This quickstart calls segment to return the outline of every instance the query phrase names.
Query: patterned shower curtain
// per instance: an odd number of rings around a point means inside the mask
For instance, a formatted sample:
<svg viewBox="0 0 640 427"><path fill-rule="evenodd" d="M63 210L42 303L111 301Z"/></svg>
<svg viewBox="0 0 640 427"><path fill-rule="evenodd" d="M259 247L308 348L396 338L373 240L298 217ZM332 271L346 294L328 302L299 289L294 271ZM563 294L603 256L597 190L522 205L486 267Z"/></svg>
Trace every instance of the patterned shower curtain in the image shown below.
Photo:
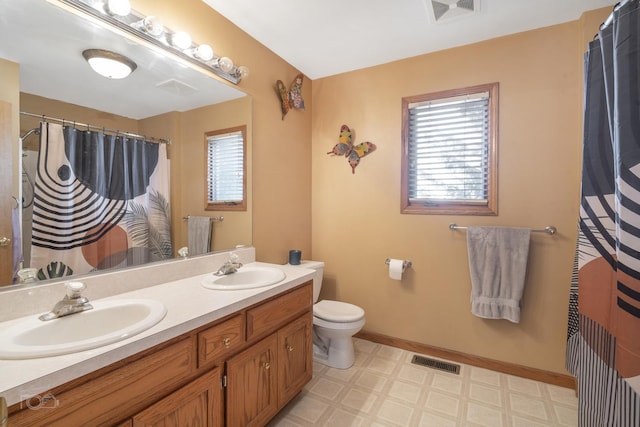
<svg viewBox="0 0 640 427"><path fill-rule="evenodd" d="M39 280L106 269L140 264L170 257L172 253L170 233L169 186L169 170L165 144L132 139L121 135L107 135L103 133L43 122L41 126L40 148L35 181L32 240L31 267L37 268Z"/></svg>
<svg viewBox="0 0 640 427"><path fill-rule="evenodd" d="M578 242L570 298L567 356L567 368L578 379L579 426L640 426L640 33L640 19L639 0L623 2L614 12L611 24L602 29L597 38L590 43L585 59L585 104L582 190Z"/></svg>

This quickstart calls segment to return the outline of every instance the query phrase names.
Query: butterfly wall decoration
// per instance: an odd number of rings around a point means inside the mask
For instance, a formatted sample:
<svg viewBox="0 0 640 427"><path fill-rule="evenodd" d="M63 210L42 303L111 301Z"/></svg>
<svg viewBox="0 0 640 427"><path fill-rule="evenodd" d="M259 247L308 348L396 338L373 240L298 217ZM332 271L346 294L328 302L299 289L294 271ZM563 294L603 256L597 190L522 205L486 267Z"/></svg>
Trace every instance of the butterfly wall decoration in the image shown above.
<svg viewBox="0 0 640 427"><path fill-rule="evenodd" d="M328 154L347 157L348 162L352 169L352 174L355 174L355 169L361 161L359 160L377 149L376 145L370 142L363 142L354 146L352 143L352 133L350 128L346 125L342 125L340 130L339 141Z"/></svg>
<svg viewBox="0 0 640 427"><path fill-rule="evenodd" d="M291 84L289 89L289 91L281 80L277 80L276 85L277 91L281 101L282 119L283 119L290 109L304 109L304 101L302 97L302 88L303 76L301 72L295 78Z"/></svg>

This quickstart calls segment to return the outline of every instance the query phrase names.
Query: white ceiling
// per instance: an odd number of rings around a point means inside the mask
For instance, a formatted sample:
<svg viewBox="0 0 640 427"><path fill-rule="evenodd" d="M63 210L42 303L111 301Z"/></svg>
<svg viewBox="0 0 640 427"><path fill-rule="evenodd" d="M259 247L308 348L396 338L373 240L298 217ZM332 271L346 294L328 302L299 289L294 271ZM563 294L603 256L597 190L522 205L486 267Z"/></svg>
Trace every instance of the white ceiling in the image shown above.
<svg viewBox="0 0 640 427"><path fill-rule="evenodd" d="M436 0L442 3L461 2L477 4L477 12L450 18L448 13L438 22L434 21L431 0L202 0L310 78L314 79L522 31L577 19L586 10L613 6L616 0ZM170 111L183 111L244 96L241 91L129 41L100 26L78 18L44 0L0 0L0 57L20 64L20 82L22 91L138 119ZM124 54L139 64L138 68L129 78L117 81L108 80L92 72L80 54L86 48L106 48ZM465 11L460 7L455 12Z"/></svg>
<svg viewBox="0 0 640 427"><path fill-rule="evenodd" d="M240 90L217 80L199 70L124 37L120 33L69 12L45 0L0 0L0 57L19 64L21 91L135 119L140 119L172 111L185 111L245 96ZM138 64L138 68L126 79L112 81L93 72L82 56L82 50L96 48L112 50L128 57ZM37 115L43 112L31 111Z"/></svg>
<svg viewBox="0 0 640 427"><path fill-rule="evenodd" d="M477 12L465 14L461 7L446 13L440 21L435 21L430 0L202 0L210 6L307 76L312 79L324 77L462 45L578 19L584 11L615 5L616 0L474 0ZM456 0L437 0L442 4L456 3Z"/></svg>

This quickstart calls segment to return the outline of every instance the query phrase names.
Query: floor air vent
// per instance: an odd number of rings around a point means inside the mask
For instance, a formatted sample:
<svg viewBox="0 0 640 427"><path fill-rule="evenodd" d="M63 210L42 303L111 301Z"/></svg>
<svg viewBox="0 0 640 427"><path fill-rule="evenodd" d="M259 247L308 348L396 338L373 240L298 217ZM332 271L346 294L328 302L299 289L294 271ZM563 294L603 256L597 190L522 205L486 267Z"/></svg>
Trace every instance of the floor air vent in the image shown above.
<svg viewBox="0 0 640 427"><path fill-rule="evenodd" d="M411 361L411 363L432 368L448 372L450 373L459 374L460 370L460 366L459 365L430 358L422 356L414 355Z"/></svg>

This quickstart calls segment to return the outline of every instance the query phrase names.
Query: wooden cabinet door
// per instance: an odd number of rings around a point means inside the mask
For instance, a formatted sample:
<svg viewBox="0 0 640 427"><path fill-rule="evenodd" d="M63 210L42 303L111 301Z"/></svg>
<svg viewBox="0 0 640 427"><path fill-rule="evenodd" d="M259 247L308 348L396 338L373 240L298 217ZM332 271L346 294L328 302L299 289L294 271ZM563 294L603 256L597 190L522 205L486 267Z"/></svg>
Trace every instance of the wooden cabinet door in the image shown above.
<svg viewBox="0 0 640 427"><path fill-rule="evenodd" d="M182 388L166 397L133 417L133 427L215 427L223 425L222 381L220 368L216 368L200 377Z"/></svg>
<svg viewBox="0 0 640 427"><path fill-rule="evenodd" d="M307 313L283 328L278 333L278 373L279 377L278 386L278 400L279 408L283 406L301 390L305 384L311 380L312 376L312 320L311 313Z"/></svg>
<svg viewBox="0 0 640 427"><path fill-rule="evenodd" d="M227 407L226 418L228 427L235 427L262 426L276 414L278 409L276 380L277 360L276 348L277 344L277 335L273 334L227 361L226 375L227 379L226 397Z"/></svg>

